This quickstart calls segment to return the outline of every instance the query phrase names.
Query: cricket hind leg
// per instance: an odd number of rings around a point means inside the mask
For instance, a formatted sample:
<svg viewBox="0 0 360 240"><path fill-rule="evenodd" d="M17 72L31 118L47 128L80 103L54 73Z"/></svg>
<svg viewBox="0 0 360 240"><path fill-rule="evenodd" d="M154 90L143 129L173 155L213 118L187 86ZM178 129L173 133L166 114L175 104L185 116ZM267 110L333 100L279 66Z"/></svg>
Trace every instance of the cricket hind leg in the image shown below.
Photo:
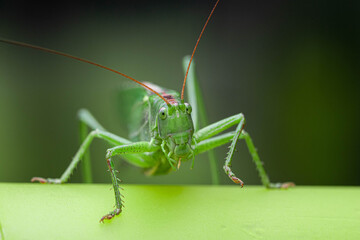
<svg viewBox="0 0 360 240"><path fill-rule="evenodd" d="M49 178L45 179L45 178L36 177L32 178L32 182L49 183L58 184L67 182L73 172L78 164L80 162L84 155L94 138L99 138L104 140L108 142L109 144L114 145L120 145L129 144L132 142L131 141L115 135L111 133L97 129L90 132L82 143L80 147L73 158L73 159L70 164L60 178L52 179L54 178Z"/></svg>
<svg viewBox="0 0 360 240"><path fill-rule="evenodd" d="M194 125L194 130L197 131L200 125L204 126L208 125L207 115L198 80L197 80L195 72L195 65L194 61L193 61L188 73L186 89L187 89L187 93L190 105L192 106L192 117ZM219 185L219 173L214 150L208 150L208 156L210 164L211 176L213 185ZM186 55L183 59L183 66L184 72L186 75L187 67L191 57Z"/></svg>

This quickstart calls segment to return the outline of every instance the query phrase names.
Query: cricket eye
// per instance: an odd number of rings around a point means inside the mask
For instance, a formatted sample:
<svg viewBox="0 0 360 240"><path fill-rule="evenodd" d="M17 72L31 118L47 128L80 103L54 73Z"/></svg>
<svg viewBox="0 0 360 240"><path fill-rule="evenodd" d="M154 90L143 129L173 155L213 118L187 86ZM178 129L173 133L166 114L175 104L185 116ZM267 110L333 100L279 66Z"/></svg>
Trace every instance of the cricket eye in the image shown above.
<svg viewBox="0 0 360 240"><path fill-rule="evenodd" d="M192 108L190 104L186 103L185 104L186 112L189 114L191 114L192 110Z"/></svg>
<svg viewBox="0 0 360 240"><path fill-rule="evenodd" d="M166 119L167 116L166 111L166 107L165 109L164 107L160 109L159 113L160 117L162 120Z"/></svg>

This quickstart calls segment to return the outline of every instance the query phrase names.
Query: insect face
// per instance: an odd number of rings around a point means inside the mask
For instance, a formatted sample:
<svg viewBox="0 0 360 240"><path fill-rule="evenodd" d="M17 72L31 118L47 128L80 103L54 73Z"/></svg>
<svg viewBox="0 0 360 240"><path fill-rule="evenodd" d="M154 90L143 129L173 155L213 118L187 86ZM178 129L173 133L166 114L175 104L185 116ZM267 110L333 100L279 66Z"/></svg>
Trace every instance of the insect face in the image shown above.
<svg viewBox="0 0 360 240"><path fill-rule="evenodd" d="M166 141L166 147L168 151L172 153L174 158L177 159L181 158L186 159L190 154L192 149L191 148L192 137L194 132L193 124L191 116L191 106L187 103L176 103L169 105L165 105L159 110L158 117L158 130L161 138Z"/></svg>

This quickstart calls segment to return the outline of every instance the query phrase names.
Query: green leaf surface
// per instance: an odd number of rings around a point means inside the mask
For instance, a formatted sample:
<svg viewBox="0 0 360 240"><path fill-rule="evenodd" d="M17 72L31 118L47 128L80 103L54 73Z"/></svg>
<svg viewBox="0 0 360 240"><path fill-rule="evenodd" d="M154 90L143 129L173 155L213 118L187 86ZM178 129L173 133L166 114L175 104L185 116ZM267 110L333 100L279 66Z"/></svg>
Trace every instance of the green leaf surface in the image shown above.
<svg viewBox="0 0 360 240"><path fill-rule="evenodd" d="M98 222L101 217L113 209L114 197L109 185L99 184L75 184L53 185L0 183L0 239L164 239L360 239L360 187L297 187L287 190L267 190L262 187L246 186L242 189L237 186L178 186L124 185L125 207L121 215L103 224Z"/></svg>

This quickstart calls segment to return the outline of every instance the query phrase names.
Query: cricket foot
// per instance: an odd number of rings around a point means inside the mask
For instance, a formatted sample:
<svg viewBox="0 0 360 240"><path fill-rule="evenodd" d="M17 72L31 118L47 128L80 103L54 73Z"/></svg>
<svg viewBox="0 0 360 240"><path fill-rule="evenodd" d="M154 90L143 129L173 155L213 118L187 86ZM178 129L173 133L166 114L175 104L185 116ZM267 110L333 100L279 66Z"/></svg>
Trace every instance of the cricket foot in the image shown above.
<svg viewBox="0 0 360 240"><path fill-rule="evenodd" d="M244 182L240 179L234 176L230 178L232 179L231 180L236 184L240 185L241 187L241 189L244 185Z"/></svg>
<svg viewBox="0 0 360 240"><path fill-rule="evenodd" d="M59 179L51 179L49 178L47 179L39 177L33 177L31 180L31 182L38 182L44 184L44 183L55 184L60 184L61 182L61 180Z"/></svg>
<svg viewBox="0 0 360 240"><path fill-rule="evenodd" d="M286 182L284 183L269 183L271 184L267 187L270 188L283 189L287 189L291 187L295 187L295 183L291 182Z"/></svg>
<svg viewBox="0 0 360 240"><path fill-rule="evenodd" d="M113 211L112 211L109 213L105 215L101 218L99 222L102 223L103 223L105 219L109 220L116 216L120 214L122 210L119 208L117 208Z"/></svg>

